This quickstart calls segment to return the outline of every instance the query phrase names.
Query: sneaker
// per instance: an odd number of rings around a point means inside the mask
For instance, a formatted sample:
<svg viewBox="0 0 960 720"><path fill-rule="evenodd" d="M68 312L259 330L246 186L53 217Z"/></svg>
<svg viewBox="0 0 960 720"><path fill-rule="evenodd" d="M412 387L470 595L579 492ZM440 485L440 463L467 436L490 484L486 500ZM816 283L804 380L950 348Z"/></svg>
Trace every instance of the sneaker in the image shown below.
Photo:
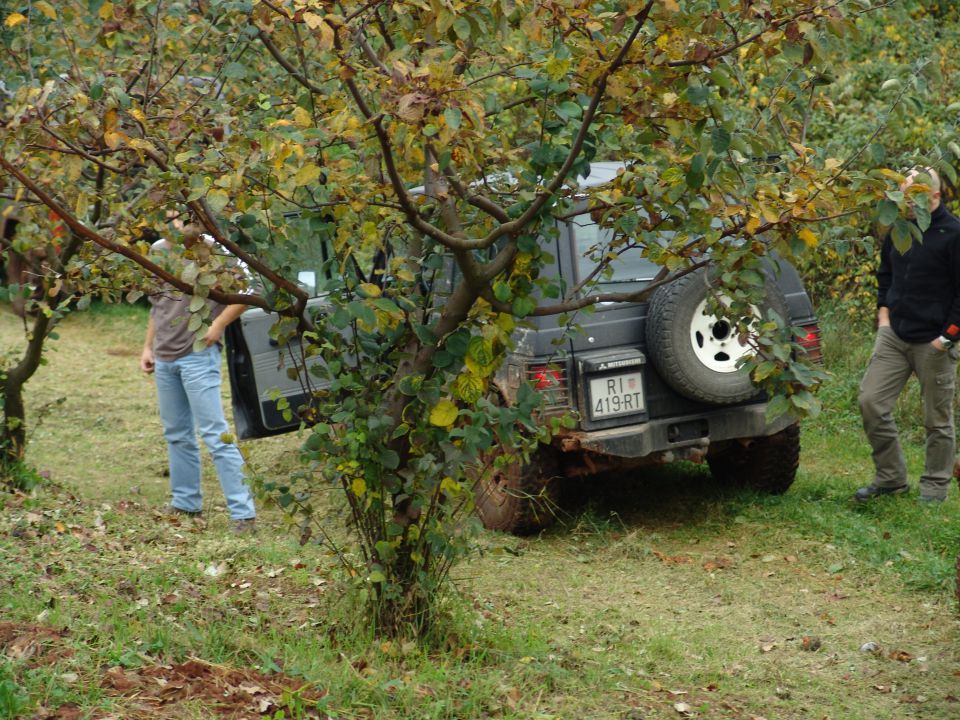
<svg viewBox="0 0 960 720"><path fill-rule="evenodd" d="M877 497L898 495L907 493L910 487L905 484L900 486L894 487L879 486L875 484L871 484L860 488L855 492L854 499L859 502L866 502Z"/></svg>
<svg viewBox="0 0 960 720"><path fill-rule="evenodd" d="M230 526L232 533L236 535L251 535L256 533L256 522L255 518L248 518L244 519L231 520Z"/></svg>

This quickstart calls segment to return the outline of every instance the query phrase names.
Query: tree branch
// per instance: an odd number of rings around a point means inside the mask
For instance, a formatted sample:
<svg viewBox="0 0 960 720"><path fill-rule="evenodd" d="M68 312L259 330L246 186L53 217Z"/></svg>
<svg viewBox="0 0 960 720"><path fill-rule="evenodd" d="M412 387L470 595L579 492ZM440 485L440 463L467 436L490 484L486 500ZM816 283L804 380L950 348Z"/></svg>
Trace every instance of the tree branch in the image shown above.
<svg viewBox="0 0 960 720"><path fill-rule="evenodd" d="M192 285L181 280L144 256L121 243L117 243L90 229L36 183L3 157L0 155L0 167L14 177L60 218L69 227L73 234L83 240L91 242L109 251L120 255L134 262L155 277L186 294L193 295L195 290ZM234 293L226 293L212 288L209 292L210 298L223 304L241 304L259 307L272 312L271 307L263 296Z"/></svg>

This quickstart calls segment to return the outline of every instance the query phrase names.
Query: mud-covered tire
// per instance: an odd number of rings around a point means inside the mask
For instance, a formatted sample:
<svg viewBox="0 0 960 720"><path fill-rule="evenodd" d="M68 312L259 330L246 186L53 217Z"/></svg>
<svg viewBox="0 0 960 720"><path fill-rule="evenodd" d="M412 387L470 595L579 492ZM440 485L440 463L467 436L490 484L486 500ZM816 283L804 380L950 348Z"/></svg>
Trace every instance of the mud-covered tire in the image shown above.
<svg viewBox="0 0 960 720"><path fill-rule="evenodd" d="M486 469L474 483L475 508L484 526L489 529L509 532L519 536L537 532L555 522L559 495L559 484L557 450L542 444L527 463L520 461L512 463L504 468L497 467L492 456L487 458ZM497 450L494 454L499 455L502 451Z"/></svg>
<svg viewBox="0 0 960 720"><path fill-rule="evenodd" d="M746 371L736 368L736 357L751 351L736 338L733 324L707 315L704 311L707 299L713 292L708 268L702 268L658 289L651 298L646 323L647 351L658 372L665 382L685 397L713 404L729 404L746 401L759 393ZM788 318L786 301L777 283L772 281L767 284L767 296L757 309L765 320L773 310L782 318Z"/></svg>
<svg viewBox="0 0 960 720"><path fill-rule="evenodd" d="M727 486L744 487L771 494L784 494L795 480L800 458L800 426L796 422L776 434L752 439L745 444L737 442L727 443L717 451L708 451L707 460L712 473L717 481Z"/></svg>

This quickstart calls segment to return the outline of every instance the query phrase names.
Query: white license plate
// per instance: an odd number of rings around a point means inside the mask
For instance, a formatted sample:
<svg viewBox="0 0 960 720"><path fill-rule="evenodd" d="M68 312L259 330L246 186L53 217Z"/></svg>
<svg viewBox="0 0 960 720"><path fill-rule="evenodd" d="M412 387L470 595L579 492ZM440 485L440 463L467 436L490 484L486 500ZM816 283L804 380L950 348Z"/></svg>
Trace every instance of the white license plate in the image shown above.
<svg viewBox="0 0 960 720"><path fill-rule="evenodd" d="M591 405L591 417L595 419L614 416L632 414L643 411L645 407L641 371L632 373L594 378L589 379L589 386Z"/></svg>

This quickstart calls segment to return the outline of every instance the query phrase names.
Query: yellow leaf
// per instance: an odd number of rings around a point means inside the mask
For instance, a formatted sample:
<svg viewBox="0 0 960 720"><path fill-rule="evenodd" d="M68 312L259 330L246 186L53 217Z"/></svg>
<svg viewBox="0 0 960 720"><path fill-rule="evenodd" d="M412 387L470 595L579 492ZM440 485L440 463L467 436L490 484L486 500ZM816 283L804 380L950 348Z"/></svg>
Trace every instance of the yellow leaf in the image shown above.
<svg viewBox="0 0 960 720"><path fill-rule="evenodd" d="M892 170L885 168L881 168L878 172L883 175L900 184L904 183L905 176Z"/></svg>
<svg viewBox="0 0 960 720"><path fill-rule="evenodd" d="M751 235L755 233L760 224L759 218L755 216L751 216L746 223L745 228L747 233Z"/></svg>
<svg viewBox="0 0 960 720"><path fill-rule="evenodd" d="M54 20L57 18L56 10L47 2L40 0L32 5L36 9L49 19Z"/></svg>
<svg viewBox="0 0 960 720"><path fill-rule="evenodd" d="M447 476L442 479L440 487L442 492L449 496L456 496L460 494L462 487L460 483L454 480L451 476Z"/></svg>
<svg viewBox="0 0 960 720"><path fill-rule="evenodd" d="M129 110L129 114L141 123L145 125L147 123L147 119L143 111L139 108L133 108Z"/></svg>
<svg viewBox="0 0 960 720"><path fill-rule="evenodd" d="M779 216L777 212L773 209L765 205L760 205L761 213L766 221L770 223L777 223L779 220Z"/></svg>
<svg viewBox="0 0 960 720"><path fill-rule="evenodd" d="M111 19L114 13L114 8L113 3L108 1L103 4L100 8L98 14L100 18L105 21Z"/></svg>
<svg viewBox="0 0 960 720"><path fill-rule="evenodd" d="M134 138L129 141L129 146L135 149L140 150L144 150L152 152L157 152L157 151L154 145L148 141L136 138Z"/></svg>
<svg viewBox="0 0 960 720"><path fill-rule="evenodd" d="M303 108L298 106L294 110L293 115L294 123L301 128L306 128L313 125L313 119L310 113Z"/></svg>
<svg viewBox="0 0 960 720"><path fill-rule="evenodd" d="M448 399L443 399L430 411L429 422L436 427L451 427L458 415L458 410L456 405Z"/></svg>
<svg viewBox="0 0 960 720"><path fill-rule="evenodd" d="M12 13L6 17L4 25L8 28L13 28L27 21L27 17L19 13Z"/></svg>
<svg viewBox="0 0 960 720"><path fill-rule="evenodd" d="M118 148L126 137L123 133L112 131L104 132L104 141L109 148L114 149Z"/></svg>
<svg viewBox="0 0 960 720"><path fill-rule="evenodd" d="M799 231L798 236L808 248L813 248L817 246L818 242L818 237L809 228L804 228Z"/></svg>
<svg viewBox="0 0 960 720"><path fill-rule="evenodd" d="M363 283L359 285L360 291L368 297L375 298L379 297L381 295L381 291L380 287L375 284L371 283Z"/></svg>
<svg viewBox="0 0 960 720"><path fill-rule="evenodd" d="M305 186L316 182L322 173L320 169L316 164L310 163L301 167L295 177L296 186Z"/></svg>
<svg viewBox="0 0 960 720"><path fill-rule="evenodd" d="M357 477L352 480L351 486L351 490L355 496L362 497L366 493L367 487L365 481L362 477Z"/></svg>
<svg viewBox="0 0 960 720"><path fill-rule="evenodd" d="M482 395L486 388L486 383L483 378L469 372L459 375L454 385L454 390L456 395L468 403L476 402Z"/></svg>
<svg viewBox="0 0 960 720"><path fill-rule="evenodd" d="M677 0L664 0L664 6L667 11L673 13L679 12L680 8Z"/></svg>
<svg viewBox="0 0 960 720"><path fill-rule="evenodd" d="M81 175L83 167L83 160L80 156L74 155L67 155L63 161L63 165L68 181L73 182L77 181Z"/></svg>
<svg viewBox="0 0 960 720"><path fill-rule="evenodd" d="M312 12L303 12L302 18L305 24L312 30L318 29L324 22L323 18L322 16Z"/></svg>
<svg viewBox="0 0 960 720"><path fill-rule="evenodd" d="M327 51L332 49L334 44L334 32L332 27L325 22L321 22L318 30L316 33L318 41L318 45L321 50Z"/></svg>
<svg viewBox="0 0 960 720"><path fill-rule="evenodd" d="M104 129L105 133L114 131L117 125L117 113L115 109L109 109L104 116Z"/></svg>

